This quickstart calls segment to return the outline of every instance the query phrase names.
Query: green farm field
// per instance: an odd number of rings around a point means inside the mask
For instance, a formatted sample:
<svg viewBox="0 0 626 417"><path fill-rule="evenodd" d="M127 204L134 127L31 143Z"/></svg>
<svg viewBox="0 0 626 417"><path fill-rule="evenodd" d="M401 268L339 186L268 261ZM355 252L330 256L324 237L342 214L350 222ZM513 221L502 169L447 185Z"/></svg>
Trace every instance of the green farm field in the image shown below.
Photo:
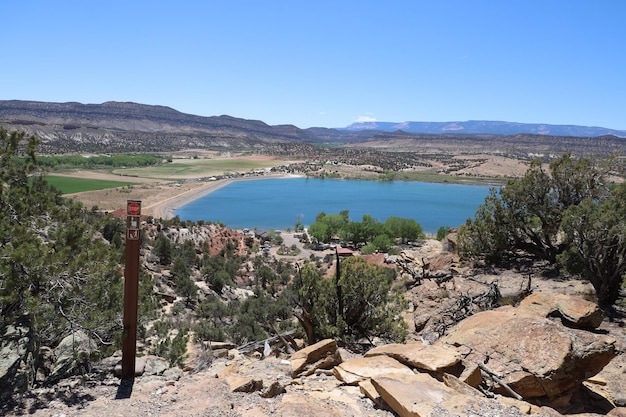
<svg viewBox="0 0 626 417"><path fill-rule="evenodd" d="M283 160L248 158L229 158L227 159L175 159L173 162L162 165L146 167L128 168L113 169L112 173L119 175L147 178L170 180L213 176L222 175L226 173L242 173L258 169L264 169L289 163Z"/></svg>
<svg viewBox="0 0 626 417"><path fill-rule="evenodd" d="M89 191L108 189L135 185L137 183L122 181L103 180L95 179L70 177L64 176L46 175L45 180L57 189L63 194L70 194Z"/></svg>

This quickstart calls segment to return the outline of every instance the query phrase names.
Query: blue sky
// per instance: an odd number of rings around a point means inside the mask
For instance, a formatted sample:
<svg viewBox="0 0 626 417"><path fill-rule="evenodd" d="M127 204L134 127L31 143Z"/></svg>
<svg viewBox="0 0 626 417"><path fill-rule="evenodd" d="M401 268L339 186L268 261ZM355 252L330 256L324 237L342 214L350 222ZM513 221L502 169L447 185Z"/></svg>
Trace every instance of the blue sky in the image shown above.
<svg viewBox="0 0 626 417"><path fill-rule="evenodd" d="M343 127L357 120L402 121L448 121L487 120L596 126L626 130L626 0L498 0L280 1L212 1L118 1L22 0L1 2L0 44L2 53L0 73L0 99L95 103L125 101L169 106L183 112L207 116L227 114L236 117L261 120L269 124L293 124L302 128L314 126Z"/></svg>

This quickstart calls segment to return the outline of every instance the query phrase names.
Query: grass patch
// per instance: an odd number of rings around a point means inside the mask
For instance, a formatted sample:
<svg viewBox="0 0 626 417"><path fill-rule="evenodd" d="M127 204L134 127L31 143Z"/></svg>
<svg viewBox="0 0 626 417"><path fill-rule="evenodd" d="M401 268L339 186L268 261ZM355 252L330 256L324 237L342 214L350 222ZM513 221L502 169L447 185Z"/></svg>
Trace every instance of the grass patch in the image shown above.
<svg viewBox="0 0 626 417"><path fill-rule="evenodd" d="M91 179L46 175L45 177L46 181L57 189L63 194L69 194L81 192L98 190L135 185L137 183L119 181Z"/></svg>
<svg viewBox="0 0 626 417"><path fill-rule="evenodd" d="M412 181L438 183L466 184L471 185L501 185L506 183L506 179L501 177L495 177L463 176L448 175L425 171L420 172L401 172L393 173L392 180L405 181Z"/></svg>
<svg viewBox="0 0 626 417"><path fill-rule="evenodd" d="M226 159L187 159L175 160L172 162L164 165L145 167L115 169L112 173L116 174L146 178L165 179L195 178L200 177L215 176L230 172L235 172L242 173L258 169L263 169L285 164L288 162L275 160L257 160L242 158L230 158Z"/></svg>
<svg viewBox="0 0 626 417"><path fill-rule="evenodd" d="M479 185L500 186L505 184L507 179L503 177L471 176L461 176L449 175L427 171L403 171L401 172L363 172L356 175L347 175L343 176L339 174L340 177L347 179L363 180L382 181L410 181L432 183L443 183L469 185ZM316 176L314 173L312 176Z"/></svg>

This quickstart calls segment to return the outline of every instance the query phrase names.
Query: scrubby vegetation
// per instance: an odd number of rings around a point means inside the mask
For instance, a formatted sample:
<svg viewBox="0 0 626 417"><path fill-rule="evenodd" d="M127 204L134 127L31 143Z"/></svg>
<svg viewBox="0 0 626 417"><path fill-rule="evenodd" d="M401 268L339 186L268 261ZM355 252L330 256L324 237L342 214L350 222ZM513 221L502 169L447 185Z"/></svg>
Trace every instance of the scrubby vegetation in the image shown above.
<svg viewBox="0 0 626 417"><path fill-rule="evenodd" d="M310 263L300 269L292 285L287 290L288 297L297 308L296 315L305 333L310 344L325 338L334 337L349 341L376 336L393 341L403 341L407 334L405 321L397 320L401 312L407 305L401 293L390 293L391 285L395 277L395 271L385 268L368 264L364 259L353 257L340 262L340 271L335 276L334 281L322 278L318 269Z"/></svg>
<svg viewBox="0 0 626 417"><path fill-rule="evenodd" d="M534 160L525 176L518 180L509 180L505 186L497 190L493 189L477 212L474 220L470 220L460 229L460 251L467 257L483 257L490 263L529 254L587 279L594 285L600 306L608 308L616 302L626 273L626 183L613 184L608 181L608 175L618 168L615 157L600 161L587 158L576 158L567 154L549 164L549 171L545 170L540 160Z"/></svg>

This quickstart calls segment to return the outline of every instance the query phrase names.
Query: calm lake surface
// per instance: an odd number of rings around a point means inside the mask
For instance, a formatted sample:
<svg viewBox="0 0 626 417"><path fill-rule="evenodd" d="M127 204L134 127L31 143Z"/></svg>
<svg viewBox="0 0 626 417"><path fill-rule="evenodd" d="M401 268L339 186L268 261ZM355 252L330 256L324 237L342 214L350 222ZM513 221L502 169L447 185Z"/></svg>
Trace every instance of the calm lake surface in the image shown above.
<svg viewBox="0 0 626 417"><path fill-rule="evenodd" d="M315 222L316 215L322 211L328 214L348 210L352 221L361 221L363 214L369 214L383 223L390 216L415 219L427 233L435 233L440 226L457 227L473 216L489 191L489 186L394 181L390 182L297 178L269 179L234 182L182 207L174 212L183 220L221 222L230 228L293 229L298 218L306 226Z"/></svg>

